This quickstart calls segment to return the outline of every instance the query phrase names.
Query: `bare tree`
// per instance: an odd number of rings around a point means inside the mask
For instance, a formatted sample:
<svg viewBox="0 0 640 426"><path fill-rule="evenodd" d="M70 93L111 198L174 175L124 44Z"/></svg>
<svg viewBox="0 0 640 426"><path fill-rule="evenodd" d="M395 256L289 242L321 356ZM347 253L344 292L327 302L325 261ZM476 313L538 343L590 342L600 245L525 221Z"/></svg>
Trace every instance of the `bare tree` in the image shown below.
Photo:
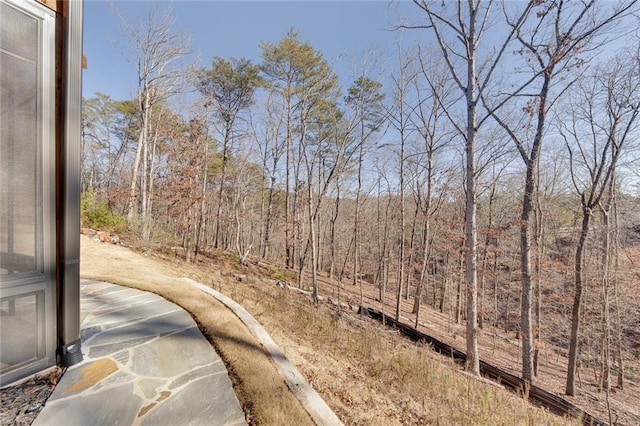
<svg viewBox="0 0 640 426"><path fill-rule="evenodd" d="M520 319L520 329L522 337L522 377L532 383L534 378L533 357L534 351L532 317L533 275L531 258L532 248L532 218L535 200L539 160L547 124L548 112L577 77L571 74L585 65L589 52L608 40L597 37L620 18L628 14L636 0L619 5L610 11L597 7L595 0L586 2L575 3L565 2L534 2L531 6L533 13L527 14L527 21L523 23L521 11L516 12L513 19L505 8L504 14L508 25L516 35L517 40L521 47L517 53L524 57L523 79L515 84L517 88L508 92L505 96L496 95L491 102L486 95L482 97L484 104L501 127L507 132L514 143L525 165L525 189L523 195L520 221L522 293ZM509 113L500 114L499 108L512 100L525 103L511 110L501 109ZM519 117L514 116L514 111L519 109L525 113Z"/></svg>
<svg viewBox="0 0 640 426"><path fill-rule="evenodd" d="M440 51L452 78L464 98L465 120L458 120L452 110L446 112L455 128L464 140L465 148L465 185L466 197L465 220L465 277L467 285L467 326L466 330L467 362L466 369L479 376L479 362L477 340L477 296L478 291L477 272L477 221L476 214L477 180L476 149L479 130L490 114L479 117L478 109L481 97L489 88L493 76L517 30L529 13L534 2L528 2L522 9L514 27L496 45L497 49L484 59L480 55L479 50L483 37L494 18L492 1L471 0L466 2L459 0L454 4L443 2L440 7L426 0L413 0L415 4L426 13L427 21L426 25L409 25L405 28L428 28L434 33Z"/></svg>
<svg viewBox="0 0 640 426"><path fill-rule="evenodd" d="M559 131L566 145L569 154L572 184L580 199L582 224L575 254L574 275L575 292L573 306L566 393L570 395L575 395L575 380L576 368L579 352L579 339L581 308L585 281L584 260L585 246L591 227L591 222L597 210L601 210L607 224L611 203L604 199L611 184L618 160L628 140L633 137L640 111L640 86L639 61L637 56L624 55L612 63L607 64L606 69L598 69L594 76L577 86L575 95L570 99L568 107L572 115L568 122L560 122ZM607 232L603 249L605 254L603 262L604 315L608 315L608 276L610 244L610 238ZM605 317L606 327L608 331L608 321Z"/></svg>
<svg viewBox="0 0 640 426"><path fill-rule="evenodd" d="M120 102L113 99L108 95L101 93L95 93L94 97L87 99L83 99L82 112L83 125L82 142L83 146L82 153L82 185L83 191L92 186L96 191L103 192L108 196L111 188L119 184L117 175L124 165L123 158L126 154L130 140L128 132L122 130L126 122L127 112L130 102Z"/></svg>
<svg viewBox="0 0 640 426"><path fill-rule="evenodd" d="M404 52L399 47L399 69L392 75L393 87L393 100L388 112L389 122L398 131L399 153L399 173L398 178L400 211L399 220L399 229L400 235L398 239L399 243L398 249L399 253L398 265L395 320L400 321L402 289L405 277L405 252L406 222L405 177L406 151L409 137L411 132L409 117L411 110L409 96L409 90L417 74L415 60L412 54L408 52Z"/></svg>
<svg viewBox="0 0 640 426"><path fill-rule="evenodd" d="M442 61L437 61L431 66L426 66L426 59L420 50L419 57L420 68L422 77L414 80L417 104L410 118L423 144L421 156L417 159L424 174L424 179L420 182L419 187L424 189L424 195L420 189L416 189L417 209L423 218L422 245L422 263L419 280L417 284L413 310L415 316L415 327L418 327L422 292L427 274L428 264L431 254L433 237L431 233L432 220L442 203L445 191L436 194L436 184L437 174L436 157L451 140L452 136L449 131L444 129L442 123L446 118L441 102L450 107L455 100L451 99L452 88Z"/></svg>
<svg viewBox="0 0 640 426"><path fill-rule="evenodd" d="M177 62L190 53L188 40L185 35L172 29L174 23L171 10L158 11L156 3L152 3L144 21L139 23L130 22L114 5L113 10L119 18L123 33L131 45L132 62L135 64L138 78L137 97L137 105L140 118L140 128L129 188L128 207L128 219L131 226L140 210L144 235L148 237L148 225L147 216L149 212L147 191L149 187L148 178L150 151L154 149L152 145L156 139L152 126L152 115L158 111L157 107L180 90L183 84L184 71L177 66ZM138 208L138 186L142 192L140 205Z"/></svg>

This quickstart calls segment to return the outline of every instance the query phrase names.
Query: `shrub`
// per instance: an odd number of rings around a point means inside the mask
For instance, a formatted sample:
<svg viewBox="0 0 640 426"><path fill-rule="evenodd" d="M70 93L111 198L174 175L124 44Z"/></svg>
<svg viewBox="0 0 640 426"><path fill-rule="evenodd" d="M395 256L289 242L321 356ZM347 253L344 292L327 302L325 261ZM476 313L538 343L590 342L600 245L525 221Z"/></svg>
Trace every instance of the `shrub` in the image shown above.
<svg viewBox="0 0 640 426"><path fill-rule="evenodd" d="M81 208L81 223L85 226L106 231L119 233L125 230L126 226L126 219L120 215L113 212L107 202L99 199L94 193L93 189L89 188L81 194L80 206Z"/></svg>

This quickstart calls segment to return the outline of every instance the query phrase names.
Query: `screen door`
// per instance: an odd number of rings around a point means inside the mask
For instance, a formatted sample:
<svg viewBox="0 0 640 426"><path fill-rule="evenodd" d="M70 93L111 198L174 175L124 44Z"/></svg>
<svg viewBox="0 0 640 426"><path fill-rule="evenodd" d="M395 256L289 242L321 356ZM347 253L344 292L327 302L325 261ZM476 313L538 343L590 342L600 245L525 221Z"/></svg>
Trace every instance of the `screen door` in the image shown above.
<svg viewBox="0 0 640 426"><path fill-rule="evenodd" d="M55 223L55 154L54 95L55 61L54 56L55 14L34 1L0 0L0 381L6 383L55 363Z"/></svg>

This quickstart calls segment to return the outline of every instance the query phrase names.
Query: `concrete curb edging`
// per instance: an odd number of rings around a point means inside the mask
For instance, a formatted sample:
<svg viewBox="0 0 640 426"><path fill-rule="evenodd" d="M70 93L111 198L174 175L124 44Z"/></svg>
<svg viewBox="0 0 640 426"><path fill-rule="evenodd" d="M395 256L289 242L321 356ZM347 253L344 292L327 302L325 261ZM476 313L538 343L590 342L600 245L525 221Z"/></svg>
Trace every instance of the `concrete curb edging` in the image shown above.
<svg viewBox="0 0 640 426"><path fill-rule="evenodd" d="M188 278L184 277L185 281L218 300L234 312L237 317L244 323L252 334L262 343L279 373L283 378L292 392L300 401L317 425L337 426L344 425L341 421L315 390L298 371L265 330L252 315L236 302L213 289Z"/></svg>

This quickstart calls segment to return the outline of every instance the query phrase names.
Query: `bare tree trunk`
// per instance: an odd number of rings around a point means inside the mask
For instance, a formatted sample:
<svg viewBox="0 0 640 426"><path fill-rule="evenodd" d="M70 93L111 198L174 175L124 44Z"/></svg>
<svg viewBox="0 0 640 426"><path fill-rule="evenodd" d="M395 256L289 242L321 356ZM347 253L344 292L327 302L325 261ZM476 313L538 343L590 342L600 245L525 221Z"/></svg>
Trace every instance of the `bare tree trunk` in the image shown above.
<svg viewBox="0 0 640 426"><path fill-rule="evenodd" d="M362 174L363 152L363 143L361 143L359 148L357 178L357 186L355 203L354 224L353 236L354 246L353 269L353 285L357 285L359 271L360 249L360 241L359 237L360 229L360 207L362 187Z"/></svg>
<svg viewBox="0 0 640 426"><path fill-rule="evenodd" d="M143 240L148 242L151 235L151 228L152 212L154 195L156 156L157 143L160 131L160 125L162 118L162 108L155 120L155 128L153 133L153 137L148 140L144 155L143 176L143 180L142 187L143 191L142 196L142 232ZM148 146L150 142L150 154Z"/></svg>
<svg viewBox="0 0 640 426"><path fill-rule="evenodd" d="M292 147L292 100L290 96L287 97L286 139L286 146L285 151L286 157L285 199L285 214L284 218L285 222L285 255L286 257L285 264L287 268L294 268L294 260L293 243L292 241L293 235L290 212L291 204L291 197L290 188L292 155L291 151ZM291 92L291 83L288 82L286 94ZM294 181L294 188L296 187L296 183Z"/></svg>
<svg viewBox="0 0 640 426"><path fill-rule="evenodd" d="M610 393L611 389L610 380L610 371L611 367L610 362L611 358L610 353L610 273L611 229L609 218L611 198L611 192L607 201L607 205L601 208L602 217L604 226L602 240L602 289L603 293L602 308L602 367L600 388L605 390L609 421L609 424L613 424L612 413L610 403Z"/></svg>
<svg viewBox="0 0 640 426"><path fill-rule="evenodd" d="M229 157L229 152L231 140L231 129L228 122L224 130L222 160L220 182L218 194L218 201L216 213L216 219L214 247L217 249L221 247L220 234L221 230L222 210L225 203L224 198L224 187L226 179L227 169Z"/></svg>
<svg viewBox="0 0 640 426"><path fill-rule="evenodd" d="M413 308L412 313L416 314L417 317L419 312L420 300L422 296L422 289L427 272L428 266L428 262L430 250L429 244L430 232L430 227L428 218L425 218L423 227L424 226L422 238L422 245L423 249L421 267L420 277L418 283L416 287L416 293L414 299L414 304ZM416 318L416 324L419 319Z"/></svg>
<svg viewBox="0 0 640 426"><path fill-rule="evenodd" d="M332 281L334 279L335 263L338 257L337 249L336 234L336 223L339 215L340 197L340 189L339 176L336 179L336 194L333 213L330 220L330 258L329 277Z"/></svg>
<svg viewBox="0 0 640 426"><path fill-rule="evenodd" d="M140 130L128 193L127 206L127 219L131 227L139 211L137 189L143 150L148 148L148 141L150 130L152 108L168 98L172 94L178 92L180 84L181 71L169 70L169 64L185 56L188 52L188 41L181 33L172 33L173 23L169 9L159 17L155 6L151 8L145 21L134 25L125 18L121 12L113 5L113 10L119 18L127 37L133 42L138 81L137 96L137 106L141 115ZM146 162L142 173L147 174ZM140 213L144 216L147 212L143 209ZM140 189L146 191L146 185Z"/></svg>
<svg viewBox="0 0 640 426"><path fill-rule="evenodd" d="M137 204L137 195L138 177L143 150L143 148L146 144L147 134L147 130L144 124L148 118L148 114L145 109L143 112L143 124L139 136L132 170L132 174L129 187L129 195L127 205L127 219L130 227L137 216L138 207Z"/></svg>
<svg viewBox="0 0 640 426"><path fill-rule="evenodd" d="M389 251L389 211L391 203L391 198L388 192L386 207L385 206L384 217L383 231L379 239L378 275L380 276L379 297L382 307L382 312L384 312L384 301L388 280L388 275L389 271L388 267ZM380 216L381 214L380 209L381 193L379 188L378 199L378 223L380 223Z"/></svg>
<svg viewBox="0 0 640 426"><path fill-rule="evenodd" d="M493 281L494 301L494 321L493 326L497 328L499 324L499 318L498 295L499 290L498 269L498 247L495 248L493 259L493 265L494 277Z"/></svg>
<svg viewBox="0 0 640 426"><path fill-rule="evenodd" d="M417 220L419 212L419 209L416 205L413 218L411 222L411 230L409 236L408 258L406 263L407 267L405 282L404 295L404 299L407 300L409 299L409 293L411 282L411 278L413 274L413 268L414 256L416 233Z"/></svg>
<svg viewBox="0 0 640 426"><path fill-rule="evenodd" d="M149 150L149 143L151 138L151 134L148 134L143 147L142 157L140 171L141 171L140 182L140 210L141 228L143 239L145 238L145 229L147 209L147 194L148 184L147 180L148 176Z"/></svg>
<svg viewBox="0 0 640 426"><path fill-rule="evenodd" d="M533 200L535 196L535 181L537 174L537 160L533 160L527 164L527 168L525 184L525 193L523 197L521 220L521 230L520 234L521 244L521 278L522 282L520 332L522 339L522 378L532 384L534 377L533 358L534 347L533 343L532 310L531 312L533 289L532 281L531 254L532 249L531 238L531 233L532 227L530 224L533 208Z"/></svg>
<svg viewBox="0 0 640 426"><path fill-rule="evenodd" d="M311 183L308 186L308 210L309 232L309 244L311 247L311 253L312 285L312 297L315 305L318 306L319 302L318 273L317 275L318 265L317 241L316 229L314 225L314 221L317 215L317 209L314 213L312 206L313 189ZM317 202L318 209L320 205L320 199ZM320 198L323 195L319 194ZM301 272L302 274L302 267Z"/></svg>
<svg viewBox="0 0 640 426"><path fill-rule="evenodd" d="M537 376L538 374L540 355L540 350L539 346L542 345L541 311L542 287L542 266L544 251L544 214L540 198L539 188L536 192L535 229L535 239L536 243L535 258L535 309L535 315L534 338L537 343L535 346L533 361L534 375Z"/></svg>
<svg viewBox="0 0 640 426"><path fill-rule="evenodd" d="M194 262L201 250L201 239L205 218L207 188L208 172L208 142L206 139L204 145L204 156L202 168L202 174L201 197L196 231L194 255Z"/></svg>
<svg viewBox="0 0 640 426"><path fill-rule="evenodd" d="M465 150L465 190L466 194L465 215L465 264L467 292L466 347L467 351L466 369L476 375L480 375L477 335L477 300L478 296L477 275L477 221L476 212L477 206L476 193L477 189L476 152L476 140L478 132L476 102L476 64L475 49L468 50L466 92L467 114ZM475 28L476 22L475 15L477 11L470 7L469 32L469 37L475 44L476 36Z"/></svg>
<svg viewBox="0 0 640 426"><path fill-rule="evenodd" d="M495 196L495 180L494 182L489 196L488 207L488 212L487 235L486 235L483 253L480 280L480 299L479 303L480 307L480 311L478 320L479 322L479 328L484 328L485 308L485 280L488 261L489 253L489 248L491 244L492 238L498 238L493 235L493 203Z"/></svg>
<svg viewBox="0 0 640 426"><path fill-rule="evenodd" d="M324 198L322 194L322 183L325 182L325 175L323 166L325 161L323 157L321 157L317 164L318 181L316 190L318 195L318 200L316 204L316 211L311 224L315 229L315 239L314 239L316 246L316 260L315 265L316 269L316 273L319 271L322 265L322 253L321 248L323 239L320 231L320 227L322 216L321 205L323 205Z"/></svg>
<svg viewBox="0 0 640 426"><path fill-rule="evenodd" d="M419 317L423 286L427 272L428 267L427 267L431 252L430 229L430 221L428 217L425 220L423 235L423 257L420 278L417 287L414 302L413 312L416 316L415 321L415 326L417 329L419 322ZM434 296L435 294L435 287L434 289Z"/></svg>
<svg viewBox="0 0 640 426"><path fill-rule="evenodd" d="M406 90L413 77L408 75L408 68L411 61L405 58L402 61L398 78L394 78L397 92L397 116L394 121L394 125L399 132L400 146L400 151L399 156L400 162L399 179L400 209L399 228L400 232L399 241L398 276L397 283L395 321L400 321L401 307L401 301L405 270L405 229L406 225L405 186L405 151L407 124L406 120L405 103Z"/></svg>
<svg viewBox="0 0 640 426"><path fill-rule="evenodd" d="M152 138L151 156L148 175L148 181L147 200L145 208L146 212L143 221L143 237L145 241L149 241L151 237L151 231L153 216L153 206L155 191L155 180L156 158L156 154L158 133L156 132L153 139Z"/></svg>
<svg viewBox="0 0 640 426"><path fill-rule="evenodd" d="M613 220L613 257L615 272L613 282L613 294L614 324L614 352L617 366L617 386L620 390L624 390L624 362L622 356L622 335L618 291L618 273L620 268L619 261L619 227L617 199L617 192L615 188L615 177L611 180L614 187L612 192Z"/></svg>
<svg viewBox="0 0 640 426"><path fill-rule="evenodd" d="M640 111L640 99L629 98L629 94L637 92L640 81L633 77L638 65L637 51L632 51L632 61L625 60L608 64L604 74L595 74L593 80L598 86L604 83L603 88L606 94L604 108L607 114L603 119L603 126L599 122L600 116L593 113L593 107L587 110L587 114L580 117L575 116L573 125L561 128L560 133L564 139L568 149L574 187L580 196L583 218L582 230L576 253L575 278L576 293L574 298L567 379L566 395L575 395L575 372L579 354L578 349L579 341L580 311L584 282L584 249L593 210L599 207L605 215L609 214L615 175L616 164L629 133L630 129L634 127ZM603 288L606 310L603 314L608 325L609 321L609 252L610 239L605 244L607 249ZM575 166L586 163L589 172L590 181L583 183L576 178ZM587 91L587 97L578 98L577 102L594 105L593 89ZM586 137L576 131L582 122L587 123L592 130ZM576 155L581 156L581 162L576 164L574 160L574 151L571 146L577 146ZM608 189L609 200L604 199L607 207L602 207L601 201ZM593 145L584 150L585 140ZM605 138L599 138L601 130L605 131ZM574 139L570 142L566 133ZM609 331L607 326L607 341ZM611 237L607 231L607 238ZM597 128L598 132L592 129Z"/></svg>
<svg viewBox="0 0 640 426"><path fill-rule="evenodd" d="M293 221L292 226L292 233L293 243L291 248L292 252L293 267L295 267L297 259L299 271L301 271L304 267L304 262L307 255L307 251L303 249L302 234L303 236L305 223L303 217L301 217L304 213L304 206L301 206L301 198L305 195L299 178L300 168L301 170L302 153L298 153L298 158L296 163L294 163L293 178L295 182L295 186L293 194L292 211L292 217ZM305 137L303 133L301 137ZM303 146L303 142L299 145Z"/></svg>
<svg viewBox="0 0 640 426"><path fill-rule="evenodd" d="M462 285L464 281L465 272L464 265L464 255L463 250L459 250L459 261L458 272L456 282L456 291L455 308L454 319L456 324L461 323L462 299L462 295L463 289Z"/></svg>
<svg viewBox="0 0 640 426"><path fill-rule="evenodd" d="M465 221L465 260L467 303L466 334L467 354L466 369L476 375L480 375L477 336L478 332L477 319L477 301L478 297L477 268L477 246L476 237L477 233L476 216L476 185L475 154L475 130L470 130L467 135L466 158L466 198ZM475 112L468 113L469 121L469 129L475 129Z"/></svg>
<svg viewBox="0 0 640 426"><path fill-rule="evenodd" d="M191 260L192 235L191 230L191 209L189 208L185 213L186 218L186 222L189 224L185 230L185 238L186 240L184 244L185 250L185 259L188 264Z"/></svg>
<svg viewBox="0 0 640 426"><path fill-rule="evenodd" d="M591 215L591 210L585 206L583 206L582 216L583 215L580 235L576 250L574 270L574 279L575 291L572 312L572 322L569 346L569 352L567 378L566 388L565 393L571 396L575 395L575 384L576 370L579 356L578 349L578 344L581 314L581 310L583 287L584 280L583 278L584 252L587 238L589 231Z"/></svg>
<svg viewBox="0 0 640 426"><path fill-rule="evenodd" d="M265 202L265 194L267 191L267 174L266 159L263 159L262 168L263 166L263 172L261 177L260 198L260 207L258 223L259 227L258 236L258 244L257 251L261 258L264 259L264 248L266 229L266 221L265 217L266 213Z"/></svg>
<svg viewBox="0 0 640 426"><path fill-rule="evenodd" d="M336 176L336 198L334 203L333 214L331 215L329 233L329 279L336 284L338 299L338 312L342 312L342 307L340 297L340 292L342 283L338 279L336 282L335 271L336 262L339 256L336 238L336 223L338 219L338 215L340 210L340 176Z"/></svg>
<svg viewBox="0 0 640 426"><path fill-rule="evenodd" d="M401 142L401 155L400 178L400 227L399 250L399 255L398 259L399 263L398 282L397 280L396 310L395 317L396 321L400 321L402 291L404 278L405 264L405 211L404 188L404 180L403 176L404 172L404 142Z"/></svg>

